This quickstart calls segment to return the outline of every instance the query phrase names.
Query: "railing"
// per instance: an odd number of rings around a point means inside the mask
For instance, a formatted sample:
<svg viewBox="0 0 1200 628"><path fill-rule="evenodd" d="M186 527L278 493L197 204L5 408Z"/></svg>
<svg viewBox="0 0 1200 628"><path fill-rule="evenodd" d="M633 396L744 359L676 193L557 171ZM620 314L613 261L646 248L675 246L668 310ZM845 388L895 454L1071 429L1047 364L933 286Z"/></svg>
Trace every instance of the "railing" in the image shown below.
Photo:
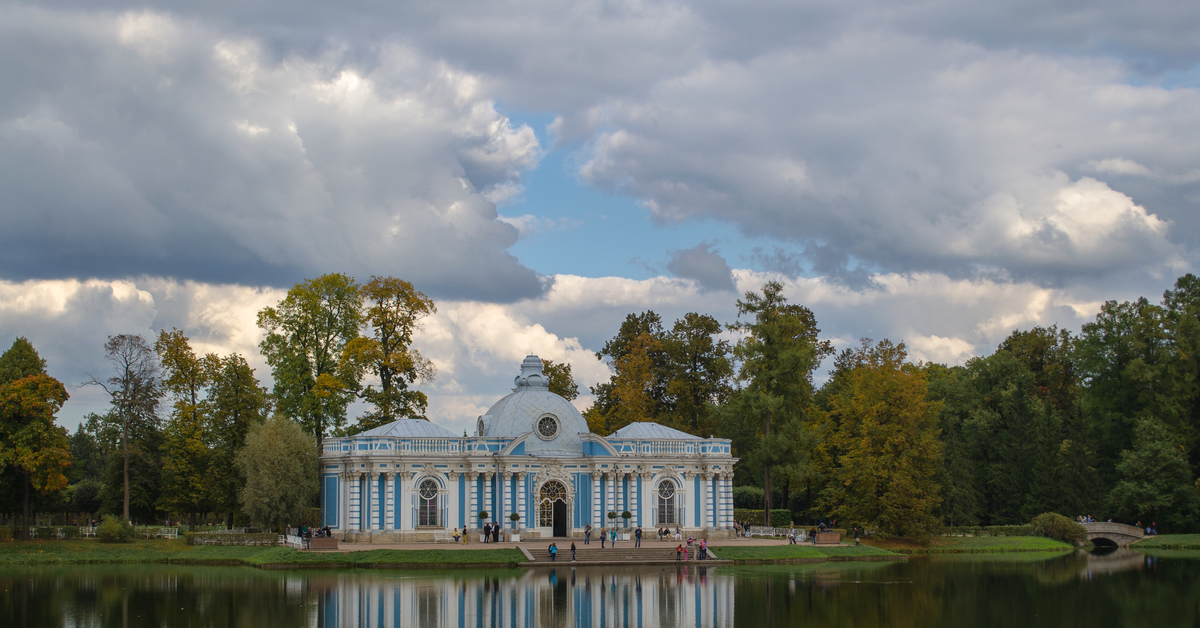
<svg viewBox="0 0 1200 628"><path fill-rule="evenodd" d="M641 449L640 453L647 455L686 455L695 453L695 448L694 444L686 441L653 441L641 444Z"/></svg>
<svg viewBox="0 0 1200 628"><path fill-rule="evenodd" d="M456 453L460 451L460 440L456 439L440 438L414 438L402 442L402 451L408 453Z"/></svg>

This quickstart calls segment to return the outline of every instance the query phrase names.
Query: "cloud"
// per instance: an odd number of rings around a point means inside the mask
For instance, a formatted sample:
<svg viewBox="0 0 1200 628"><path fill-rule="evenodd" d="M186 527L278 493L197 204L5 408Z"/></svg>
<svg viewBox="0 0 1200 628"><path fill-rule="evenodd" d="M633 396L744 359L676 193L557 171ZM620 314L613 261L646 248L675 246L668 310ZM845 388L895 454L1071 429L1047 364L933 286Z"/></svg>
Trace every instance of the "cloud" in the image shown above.
<svg viewBox="0 0 1200 628"><path fill-rule="evenodd" d="M1018 279L1059 282L1133 267L1153 274L1175 269L1200 235L1184 187L1173 192L1177 201L1143 205L1108 181L1080 175L1078 165L1119 153L1153 171L1190 172L1200 143L1200 91L1128 85L1126 68L1117 60L995 50L958 41L937 41L886 32L850 29L814 45L785 47L748 59L705 62L684 75L665 79L643 95L605 100L585 114L595 133L580 153L580 177L602 189L639 198L659 225L714 219L733 224L747 236L779 240L806 247L813 261L845 268L849 260L886 272L944 272L955 276L996 270Z"/></svg>
<svg viewBox="0 0 1200 628"><path fill-rule="evenodd" d="M479 88L479 78L402 45L382 45L368 64L336 45L315 51L273 51L262 40L234 35L159 13L81 14L10 8L0 26L0 53L13 61L2 74L7 87L0 99L0 188L6 192L5 229L0 232L0 273L12 279L72 276L117 277L149 272L212 282L283 285L336 268L359 276L400 272L432 294L503 301L539 294L544 287L538 276L505 251L516 241L518 231L497 218L494 201L511 197L519 187L522 172L537 165L542 152L532 128L511 123Z"/></svg>
<svg viewBox="0 0 1200 628"><path fill-rule="evenodd" d="M733 291L735 288L731 269L727 262L715 249L716 243L702 242L692 248L672 251L666 268L677 277L694 280L704 289L716 291Z"/></svg>

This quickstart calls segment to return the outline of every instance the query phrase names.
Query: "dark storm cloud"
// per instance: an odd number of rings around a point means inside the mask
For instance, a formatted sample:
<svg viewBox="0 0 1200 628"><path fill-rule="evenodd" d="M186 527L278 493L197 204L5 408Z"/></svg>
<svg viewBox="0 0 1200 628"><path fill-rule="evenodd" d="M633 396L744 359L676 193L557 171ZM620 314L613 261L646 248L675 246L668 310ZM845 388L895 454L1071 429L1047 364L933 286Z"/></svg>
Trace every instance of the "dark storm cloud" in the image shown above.
<svg viewBox="0 0 1200 628"><path fill-rule="evenodd" d="M146 274L207 281L281 285L334 270L359 275L402 274L436 296L506 301L541 294L542 280L505 251L517 238L516 229L498 219L488 190L518 184L523 170L536 164L541 151L531 129L511 126L475 88L476 79L396 46L382 49L376 67L366 73L335 52L272 59L254 39L227 39L201 26L159 15L59 16L29 9L12 14L0 27L0 56L21 61L4 65L0 78L9 87L0 99L0 189L4 190L4 228L0 233L0 267L5 278L106 277Z"/></svg>
<svg viewBox="0 0 1200 628"><path fill-rule="evenodd" d="M668 271L678 277L695 280L700 286L708 290L719 291L736 291L731 269L727 262L715 249L715 243L701 242L692 248L672 251L667 266Z"/></svg>

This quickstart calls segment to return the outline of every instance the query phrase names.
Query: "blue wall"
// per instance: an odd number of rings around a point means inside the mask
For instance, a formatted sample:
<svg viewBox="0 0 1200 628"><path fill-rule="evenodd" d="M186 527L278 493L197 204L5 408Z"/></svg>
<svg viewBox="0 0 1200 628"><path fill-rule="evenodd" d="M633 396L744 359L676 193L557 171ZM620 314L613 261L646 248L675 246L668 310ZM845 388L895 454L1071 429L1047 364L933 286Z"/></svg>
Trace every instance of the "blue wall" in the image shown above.
<svg viewBox="0 0 1200 628"><path fill-rule="evenodd" d="M338 527L339 515L338 508L339 502L338 479L337 475L327 475L323 478L324 482L324 521L323 525L334 527Z"/></svg>

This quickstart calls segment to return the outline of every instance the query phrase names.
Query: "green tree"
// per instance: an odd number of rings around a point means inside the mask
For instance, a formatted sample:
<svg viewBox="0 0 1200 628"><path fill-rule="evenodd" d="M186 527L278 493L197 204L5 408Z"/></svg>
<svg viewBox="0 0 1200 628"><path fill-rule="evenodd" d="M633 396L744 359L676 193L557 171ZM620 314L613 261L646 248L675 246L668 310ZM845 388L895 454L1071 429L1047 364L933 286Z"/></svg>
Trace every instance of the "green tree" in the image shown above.
<svg viewBox="0 0 1200 628"><path fill-rule="evenodd" d="M808 451L812 439L805 434L813 397L812 375L824 357L833 352L829 342L820 340L815 317L807 307L787 303L782 282L770 281L763 285L760 293L748 292L737 303L739 321L729 327L743 335L733 353L741 361L737 378L746 384L739 396L739 405L753 414L761 444L755 452L747 452L747 457L761 465L767 525L771 525L769 513L772 509L772 470L782 471L786 477L798 479L807 474L809 468Z"/></svg>
<svg viewBox="0 0 1200 628"><path fill-rule="evenodd" d="M130 518L130 456L138 448L141 437L157 432L159 425L157 410L162 393L160 378L160 366L155 352L143 336L123 334L109 337L105 345L105 359L113 370L113 376L101 381L93 375L86 384L101 386L109 396L112 409L104 418L115 423L122 453L123 517L127 522Z"/></svg>
<svg viewBox="0 0 1200 628"><path fill-rule="evenodd" d="M855 366L836 374L841 381L827 401L833 427L830 438L836 461L835 478L822 495L823 507L843 519L870 523L894 534L909 536L928 536L938 525L936 510L940 502L940 487L937 483L942 451L937 424L937 407L928 403L925 372L920 368L906 362L905 346L884 340L872 346L865 345L856 353Z"/></svg>
<svg viewBox="0 0 1200 628"><path fill-rule="evenodd" d="M942 460L938 483L942 486L941 517L947 525L969 526L978 525L982 504L982 496L979 490L978 468L972 456L968 438L964 426L967 409L971 406L972 391L964 382L962 367L949 368L943 365L930 363L924 366L929 401L938 411L938 424L943 443Z"/></svg>
<svg viewBox="0 0 1200 628"><path fill-rule="evenodd" d="M423 418L429 401L424 393L410 388L415 383L433 381L435 373L434 365L411 346L415 332L419 330L422 319L437 311L434 302L406 281L390 277L374 277L359 289L366 308L365 320L372 334L350 340L346 348L348 359L379 378L379 388L369 384L360 394L363 399L375 407L372 411L360 417L356 425L345 433L353 434L387 424L404 417Z"/></svg>
<svg viewBox="0 0 1200 628"><path fill-rule="evenodd" d="M1121 452L1117 470L1121 479L1112 490L1110 499L1113 509L1128 518L1148 522L1163 522L1166 528L1177 531L1191 531L1194 527L1194 518L1197 512L1198 500L1196 488L1185 454L1175 435L1160 422L1150 419L1143 419L1137 425L1132 449Z"/></svg>
<svg viewBox="0 0 1200 628"><path fill-rule="evenodd" d="M252 426L247 436L245 446L236 454L236 464L247 481L240 494L242 510L251 520L275 530L284 530L288 524L301 521L312 500L316 495L318 486L317 467L318 460L315 439L302 428L278 413L272 418Z"/></svg>
<svg viewBox="0 0 1200 628"><path fill-rule="evenodd" d="M608 435L633 422L654 420L659 407L654 393L658 381L653 355L661 351L661 341L647 333L643 333L636 337L616 363L610 393L616 402L610 405L608 411L601 414L597 405L589 410L588 421L590 430L601 435Z"/></svg>
<svg viewBox="0 0 1200 628"><path fill-rule="evenodd" d="M206 400L209 424L207 431L209 454L207 478L208 500L216 511L226 513L228 528L233 526L234 513L239 507L239 494L245 480L235 463L236 452L242 448L251 427L267 418L271 410L271 399L268 391L259 384L253 370L241 355L233 354L206 362L210 386Z"/></svg>
<svg viewBox="0 0 1200 628"><path fill-rule="evenodd" d="M295 285L277 306L264 308L257 316L258 326L267 332L259 347L273 370L275 400L279 411L299 422L314 438L318 449L327 433L345 424L347 405L354 399L361 376L361 368L352 360L344 359L347 344L358 337L363 318L361 293L353 278L340 274L327 274Z"/></svg>
<svg viewBox="0 0 1200 628"><path fill-rule="evenodd" d="M729 342L716 338L723 330L721 324L711 316L688 312L682 319L676 320L670 332L663 341L664 352L669 360L670 370L666 393L671 402L674 426L693 435L710 436L715 432L712 409L726 401L732 391L733 364L730 358L731 348Z"/></svg>
<svg viewBox="0 0 1200 628"><path fill-rule="evenodd" d="M70 464L70 451L65 430L55 425L55 416L68 398L65 388L59 381L44 374L32 374L13 381L0 384L0 468L12 466L23 476L24 491L23 504L23 538L29 540L28 516L29 492L30 486L43 495L61 489L68 484L64 471ZM11 376L21 373L10 369L6 375Z"/></svg>
<svg viewBox="0 0 1200 628"><path fill-rule="evenodd" d="M556 363L551 360L542 359L543 372L547 377L550 391L570 401L578 397L579 387L573 377L571 363Z"/></svg>
<svg viewBox="0 0 1200 628"><path fill-rule="evenodd" d="M33 375L46 374L46 361L42 359L33 346L25 337L18 337L4 354L0 355L0 385Z"/></svg>
<svg viewBox="0 0 1200 628"><path fill-rule="evenodd" d="M622 323L616 335L608 341L596 355L597 359L606 362L612 372L612 376L608 382L601 382L589 389L595 399L589 411L588 420L599 424L606 422L604 418L614 411L621 402L616 392L618 367L629 352L633 350L635 343L647 352L650 363L650 373L646 388L649 399L648 407L654 414L643 416L641 420L657 420L660 412L666 410L666 392L668 368L668 358L662 350L662 342L665 336L661 318L657 313L648 310L640 314L629 313Z"/></svg>
<svg viewBox="0 0 1200 628"><path fill-rule="evenodd" d="M205 363L217 359L214 354L202 359L194 353L187 338L181 330L161 331L155 344L164 372L162 382L164 390L174 398L173 410L164 433L162 488L159 506L165 511L190 515L190 523L194 531L196 513L207 509L209 449L207 443L207 405L204 399L211 375L211 369Z"/></svg>

